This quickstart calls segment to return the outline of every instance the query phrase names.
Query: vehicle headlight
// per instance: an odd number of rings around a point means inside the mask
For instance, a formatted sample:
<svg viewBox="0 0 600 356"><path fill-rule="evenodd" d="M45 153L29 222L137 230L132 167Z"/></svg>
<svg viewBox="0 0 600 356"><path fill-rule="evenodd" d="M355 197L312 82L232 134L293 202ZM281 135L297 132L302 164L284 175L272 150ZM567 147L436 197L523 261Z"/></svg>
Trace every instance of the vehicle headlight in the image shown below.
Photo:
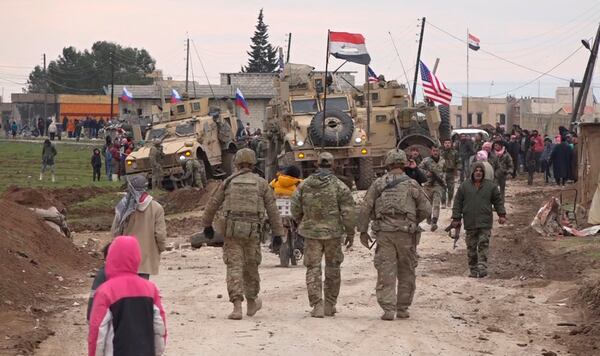
<svg viewBox="0 0 600 356"><path fill-rule="evenodd" d="M186 160L186 156L185 155L181 155L179 158L181 162L182 161Z"/></svg>
<svg viewBox="0 0 600 356"><path fill-rule="evenodd" d="M127 160L126 162L128 166L132 166L134 162L134 160Z"/></svg>
<svg viewBox="0 0 600 356"><path fill-rule="evenodd" d="M304 145L304 141L300 140L301 141L297 141L297 146L303 146Z"/></svg>
<svg viewBox="0 0 600 356"><path fill-rule="evenodd" d="M186 157L190 157L191 155L191 151L186 151L181 154L184 155Z"/></svg>
<svg viewBox="0 0 600 356"><path fill-rule="evenodd" d="M355 141L356 144L360 144L362 142L362 138L360 137L356 137L354 141Z"/></svg>
<svg viewBox="0 0 600 356"><path fill-rule="evenodd" d="M135 169L137 168L137 164L135 160L131 159L130 159L126 160L126 162L127 166L132 168Z"/></svg>

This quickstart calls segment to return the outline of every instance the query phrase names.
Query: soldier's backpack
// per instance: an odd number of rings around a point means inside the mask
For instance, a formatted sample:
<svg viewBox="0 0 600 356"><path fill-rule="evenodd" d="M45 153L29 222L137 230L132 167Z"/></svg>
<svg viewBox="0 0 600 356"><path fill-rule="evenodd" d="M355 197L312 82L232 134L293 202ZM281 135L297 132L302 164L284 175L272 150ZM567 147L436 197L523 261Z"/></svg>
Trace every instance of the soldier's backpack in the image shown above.
<svg viewBox="0 0 600 356"><path fill-rule="evenodd" d="M380 192L378 197L375 202L375 217L378 218L381 216L388 216L405 215L408 220L414 221L416 218L416 206L413 200L408 198L411 186L411 178L405 175L387 183Z"/></svg>
<svg viewBox="0 0 600 356"><path fill-rule="evenodd" d="M223 209L226 220L226 236L236 238L259 237L264 216L265 209L260 190L259 182L253 174L243 174L232 177L230 180L226 181L225 194Z"/></svg>

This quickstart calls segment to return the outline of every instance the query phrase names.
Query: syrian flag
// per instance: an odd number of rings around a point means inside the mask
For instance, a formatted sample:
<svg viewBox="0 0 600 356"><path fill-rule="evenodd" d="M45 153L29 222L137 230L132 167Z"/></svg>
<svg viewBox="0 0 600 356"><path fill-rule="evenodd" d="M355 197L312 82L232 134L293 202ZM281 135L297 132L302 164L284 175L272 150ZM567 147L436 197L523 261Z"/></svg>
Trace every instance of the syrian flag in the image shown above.
<svg viewBox="0 0 600 356"><path fill-rule="evenodd" d="M247 102L244 97L242 93L239 88L236 88L235 102L237 107L238 106L241 107L244 111L246 115L250 115Z"/></svg>
<svg viewBox="0 0 600 356"><path fill-rule="evenodd" d="M473 50L476 51L480 49L480 39L477 37L469 33L468 36L468 47Z"/></svg>
<svg viewBox="0 0 600 356"><path fill-rule="evenodd" d="M124 87L123 88L122 93L120 98L124 101L129 103L133 102L133 94Z"/></svg>
<svg viewBox="0 0 600 356"><path fill-rule="evenodd" d="M350 62L366 65L369 65L371 59L366 49L364 36L360 34L356 34L343 32L329 32L329 53L337 58L346 60Z"/></svg>
<svg viewBox="0 0 600 356"><path fill-rule="evenodd" d="M173 88L171 94L171 103L174 104L178 103L182 101L181 95Z"/></svg>
<svg viewBox="0 0 600 356"><path fill-rule="evenodd" d="M375 72L374 72L370 66L368 66L368 82L371 83L376 83L379 81L377 76Z"/></svg>

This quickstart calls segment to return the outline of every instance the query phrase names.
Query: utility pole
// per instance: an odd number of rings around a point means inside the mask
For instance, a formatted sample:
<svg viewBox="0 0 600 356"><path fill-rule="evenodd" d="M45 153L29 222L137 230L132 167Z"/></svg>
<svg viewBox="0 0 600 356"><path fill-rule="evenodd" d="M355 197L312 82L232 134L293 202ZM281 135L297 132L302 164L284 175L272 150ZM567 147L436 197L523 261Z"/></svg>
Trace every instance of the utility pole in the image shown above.
<svg viewBox="0 0 600 356"><path fill-rule="evenodd" d="M426 18L424 16L421 20L421 28L418 49L416 63L415 71L414 76L412 92L412 104L414 105L416 93L417 80L419 71L420 63L420 58L422 46L424 31Z"/></svg>
<svg viewBox="0 0 600 356"><path fill-rule="evenodd" d="M292 33L289 33L288 36L287 50L286 57L286 63L289 63L290 57L291 41Z"/></svg>
<svg viewBox="0 0 600 356"><path fill-rule="evenodd" d="M114 115L113 109L114 93L114 68L113 55L111 51L109 59L110 60L111 78L111 88L110 107L110 116L109 120L113 121L112 120Z"/></svg>
<svg viewBox="0 0 600 356"><path fill-rule="evenodd" d="M47 99L48 83L48 79L46 63L46 55L44 52L43 56L43 60L44 80L44 98L43 117L44 129L46 128L47 112ZM40 137L42 134L42 132L40 132Z"/></svg>
<svg viewBox="0 0 600 356"><path fill-rule="evenodd" d="M600 41L600 26L599 24L592 48L590 49L588 41L582 41L584 46L591 51L590 55L584 75L582 82L582 87L579 89L575 106L573 109L571 120L571 127L572 129L576 122L580 119L584 112L586 104L588 92L591 85L593 73L598 52Z"/></svg>
<svg viewBox="0 0 600 356"><path fill-rule="evenodd" d="M189 38L187 38L186 45L186 71L185 88L186 96L188 92L188 86L189 80L188 82L189 76L189 48L190 50L189 43Z"/></svg>

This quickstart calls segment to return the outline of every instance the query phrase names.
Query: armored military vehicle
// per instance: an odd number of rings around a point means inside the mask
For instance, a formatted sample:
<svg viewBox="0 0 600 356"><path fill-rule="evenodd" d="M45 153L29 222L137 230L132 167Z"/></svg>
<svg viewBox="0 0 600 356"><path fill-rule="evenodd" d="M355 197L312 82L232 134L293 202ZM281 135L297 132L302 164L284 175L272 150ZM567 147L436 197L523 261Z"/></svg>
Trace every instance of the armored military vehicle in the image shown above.
<svg viewBox="0 0 600 356"><path fill-rule="evenodd" d="M416 107L412 107L408 89L394 81L381 80L376 83L366 83L361 90L356 89L355 94L334 89L331 78L325 78L323 73L314 72L312 66L287 63L281 75L275 82L276 95L267 108L266 134L269 140L266 177L272 179L278 166L296 165L305 177L313 172L319 151L325 150L333 154L336 161L336 174L350 186L353 181L358 189L367 189L375 178L384 172L383 159L386 152L396 147L404 148L415 145L424 149L437 143L437 126L439 122L439 113L435 107L423 104ZM326 113L323 112L325 90L327 90L326 101ZM431 134L427 127L436 127Z"/></svg>
<svg viewBox="0 0 600 356"><path fill-rule="evenodd" d="M155 142L160 141L164 155L162 162L163 176L163 186L168 187L172 185L172 178L178 178L183 172L180 163L180 156L194 158L205 165L205 169L208 177L219 178L229 175L232 171L233 156L237 149L233 134L237 129L237 120L229 109L222 110L217 107L209 107L208 98L187 100L174 104L166 104L162 109L154 108L155 120L159 122L152 125L147 132L144 145L126 157L126 174L136 174L143 173L147 175L150 181L152 170L149 157L150 148Z"/></svg>

